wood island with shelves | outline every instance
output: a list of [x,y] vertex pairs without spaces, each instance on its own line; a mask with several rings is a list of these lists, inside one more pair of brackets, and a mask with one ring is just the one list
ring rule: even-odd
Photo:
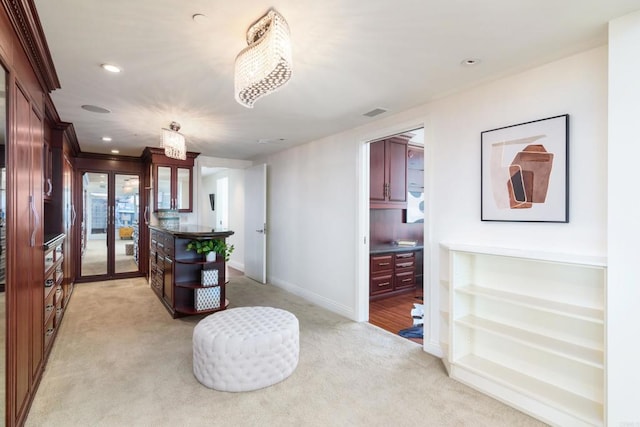
[[[193,240],[219,239],[225,241],[227,237],[234,235],[233,231],[216,231],[210,228],[196,225],[184,225],[169,229],[158,226],[150,225],[149,276],[150,286],[170,314],[175,318],[184,316],[211,313],[225,309],[228,304],[225,295],[225,285],[227,281],[224,256],[218,254],[215,261],[207,261],[204,255],[187,250],[187,244]],[[205,275],[214,280],[207,282],[203,279]]]

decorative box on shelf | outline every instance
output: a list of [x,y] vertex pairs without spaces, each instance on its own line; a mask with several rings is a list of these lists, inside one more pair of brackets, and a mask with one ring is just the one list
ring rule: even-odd
[[194,298],[194,303],[196,311],[210,310],[220,308],[221,304],[220,291],[220,286],[214,286],[212,287],[208,287],[195,289]]
[[216,269],[203,269],[201,272],[201,284],[204,286],[213,286],[218,285],[218,270]]

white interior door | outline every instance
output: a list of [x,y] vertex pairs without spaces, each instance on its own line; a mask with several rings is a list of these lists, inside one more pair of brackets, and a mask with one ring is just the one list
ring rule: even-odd
[[267,164],[262,164],[245,169],[245,260],[244,264],[245,268],[245,276],[262,283],[266,283],[266,255],[267,233]]

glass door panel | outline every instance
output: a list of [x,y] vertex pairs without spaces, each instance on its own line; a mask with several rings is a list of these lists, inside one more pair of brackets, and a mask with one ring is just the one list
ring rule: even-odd
[[115,261],[114,268],[115,273],[135,272],[138,271],[137,257],[139,216],[139,197],[140,181],[137,175],[131,175],[115,174],[115,180],[114,227],[113,226],[114,239],[114,257]]
[[108,252],[107,231],[109,220],[108,192],[109,188],[107,175],[103,173],[84,172],[83,177],[82,193],[83,203],[81,229],[81,276],[107,275],[108,271]]
[[191,210],[191,204],[190,206],[191,198],[191,168],[177,168],[177,179],[176,198],[177,204],[176,209],[183,210]]
[[171,190],[171,167],[157,166],[156,181],[156,205],[157,209],[169,209],[173,208],[173,204]]

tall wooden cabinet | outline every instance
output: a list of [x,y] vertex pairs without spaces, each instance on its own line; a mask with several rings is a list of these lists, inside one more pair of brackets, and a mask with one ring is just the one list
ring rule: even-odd
[[370,144],[370,208],[396,208],[405,209],[407,205],[407,155],[408,139],[400,136],[396,136],[383,140],[374,142]]
[[200,153],[188,152],[186,160],[173,159],[165,156],[163,149],[151,147],[146,147],[143,153],[143,157],[147,165],[151,168],[150,175],[152,182],[145,186],[152,188],[151,207],[152,211],[156,212],[160,209],[169,209],[176,210],[180,212],[192,212],[193,208],[193,172],[194,160]]
[[12,352],[7,355],[11,372],[12,387],[14,394],[10,396],[9,411],[14,417],[19,418],[25,414],[41,373],[43,356],[43,300],[42,296],[43,276],[43,229],[42,225],[43,183],[43,128],[42,113],[38,110],[41,106],[33,102],[29,94],[19,82],[13,80],[12,94],[13,104],[11,108],[14,120],[11,126],[10,141],[12,149],[8,164],[8,180],[13,196],[13,203],[8,206],[8,234],[7,239],[11,244],[8,257],[8,302],[14,315],[9,317],[8,349]]
[[[53,278],[54,283],[62,283],[61,264],[51,264],[45,279],[45,256],[44,233],[47,221],[45,205],[54,200],[54,160],[52,156],[53,141],[50,132],[45,136],[49,92],[60,87],[40,24],[32,2],[4,2],[0,11],[0,61],[7,77],[6,110],[8,114],[6,124],[6,187],[7,207],[5,228],[7,241],[5,298],[6,304],[6,406],[5,425],[10,427],[23,425],[40,380],[53,334],[49,331],[59,317],[57,309],[62,307],[62,288],[51,284],[53,294],[47,292],[47,279]],[[53,258],[63,262],[63,246],[58,245],[53,250]]]

